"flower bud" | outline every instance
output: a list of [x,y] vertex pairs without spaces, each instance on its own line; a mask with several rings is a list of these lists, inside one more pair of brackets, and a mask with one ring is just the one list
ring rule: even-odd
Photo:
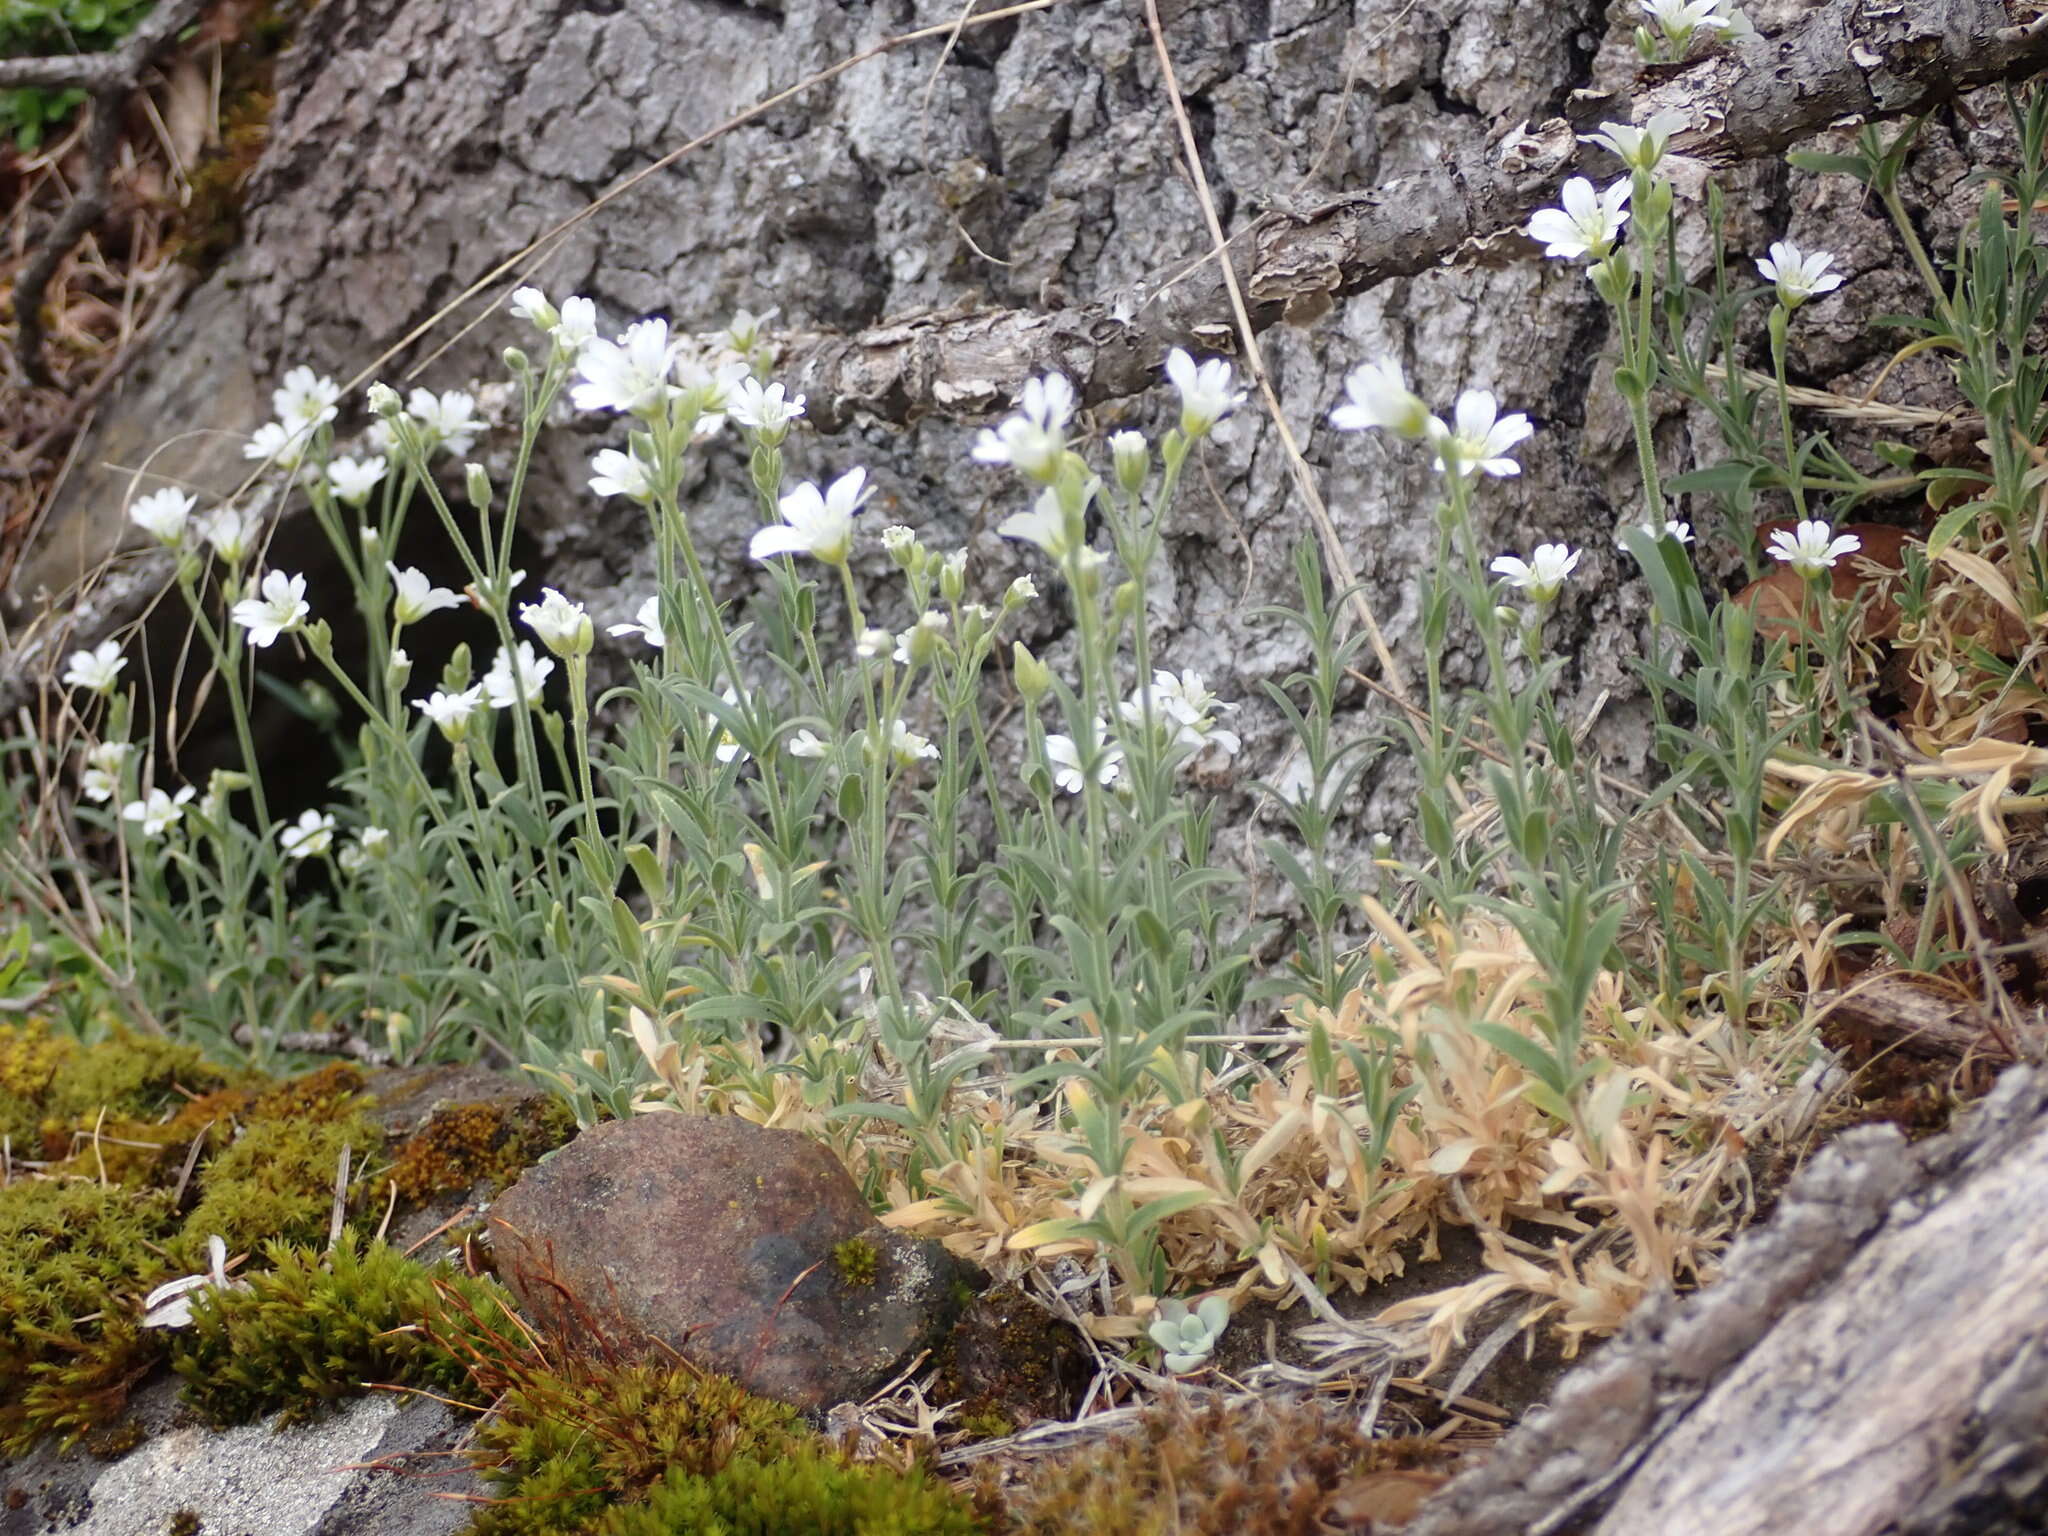
[[1135,613],[1141,598],[1141,593],[1138,583],[1133,580],[1127,580],[1116,587],[1113,594],[1113,609],[1119,619],[1127,619]]
[[471,505],[479,511],[488,512],[492,504],[493,494],[488,474],[480,464],[472,462],[465,465],[466,492]]
[[500,355],[506,368],[516,378],[524,378],[530,371],[530,362],[526,352],[515,346],[507,346]]
[[1150,453],[1149,446],[1142,434],[1135,431],[1120,431],[1111,435],[1109,443],[1113,456],[1114,472],[1118,484],[1126,493],[1134,495],[1141,489],[1149,473]]
[[396,390],[384,382],[375,382],[369,386],[366,397],[369,409],[374,415],[388,420],[401,414],[403,408],[401,398]]
[[967,554],[966,549],[959,549],[945,557],[940,574],[940,593],[947,601],[957,603],[964,597]]
[[388,661],[386,677],[388,688],[394,693],[402,691],[409,682],[412,666],[408,653],[403,648],[394,648]]
[[917,547],[915,531],[905,525],[895,524],[883,529],[881,537],[885,552],[898,568],[907,571],[912,568]]
[[1020,608],[1037,597],[1039,593],[1031,576],[1025,575],[1015,579],[1006,591],[1003,601],[1003,606],[1006,611]]
[[1020,640],[1013,644],[1013,677],[1020,694],[1028,704],[1036,704],[1050,688],[1052,679],[1050,669],[1036,657]]

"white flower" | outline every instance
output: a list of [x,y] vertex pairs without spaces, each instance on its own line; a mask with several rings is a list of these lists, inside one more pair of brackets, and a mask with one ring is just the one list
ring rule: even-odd
[[98,744],[85,754],[86,765],[80,776],[81,791],[86,798],[97,803],[106,803],[119,791],[119,776],[131,748],[129,743],[115,741]]
[[1181,431],[1191,439],[1203,437],[1220,421],[1232,413],[1245,398],[1244,392],[1233,390],[1232,365],[1221,359],[1211,359],[1198,366],[1188,352],[1177,347],[1169,351],[1165,366],[1169,378],[1182,398]]
[[1061,560],[1077,546],[1080,529],[1070,523],[1058,492],[1055,488],[1048,487],[1037,498],[1031,510],[1012,514],[999,524],[996,531],[1000,536],[1035,544],[1056,561]]
[[196,504],[196,498],[173,487],[165,487],[140,498],[130,505],[128,515],[131,522],[165,544],[175,544],[183,534],[189,515]]
[[1400,362],[1388,357],[1376,363],[1361,364],[1348,375],[1344,384],[1348,402],[1337,406],[1330,412],[1330,424],[1339,430],[1356,431],[1383,428],[1407,440],[1421,439],[1428,431],[1433,418],[1424,402],[1408,390]]
[[391,834],[387,828],[372,825],[363,827],[355,835],[354,841],[339,852],[339,861],[343,869],[353,872],[360,869],[373,858],[381,858],[388,852]]
[[804,414],[805,396],[800,394],[786,398],[783,384],[773,383],[764,386],[751,376],[740,380],[730,392],[726,409],[728,414],[741,425],[777,441],[785,434],[793,421]]
[[779,306],[772,306],[758,315],[744,308],[737,310],[731,321],[718,338],[733,351],[744,356],[752,354],[763,342],[762,330],[766,323],[779,313]]
[[593,646],[593,624],[582,604],[568,600],[556,589],[547,586],[543,591],[541,604],[520,604],[519,617],[556,656],[585,656]]
[[351,506],[362,507],[387,472],[388,462],[382,454],[364,459],[343,456],[330,461],[327,471],[328,486],[337,499]]
[[1830,524],[1822,520],[1806,520],[1798,523],[1796,531],[1774,530],[1770,536],[1767,553],[1773,558],[1790,565],[1803,575],[1813,577],[1834,566],[1838,558],[1852,553],[1861,548],[1860,537],[1847,534],[1833,536]]
[[943,643],[943,636],[950,623],[948,614],[933,610],[922,614],[913,626],[898,635],[893,658],[899,665],[925,665],[933,661]]
[[787,750],[792,756],[809,759],[820,759],[830,755],[831,745],[806,728],[799,730],[792,735],[787,744]]
[[409,567],[402,571],[392,562],[386,561],[386,567],[394,583],[393,616],[399,626],[410,625],[434,612],[463,606],[466,599],[449,588],[433,586],[430,578],[416,567]]
[[509,308],[527,320],[543,333],[552,335],[560,323],[561,315],[540,288],[530,285],[517,288],[510,301]]
[[1019,402],[1019,413],[978,434],[971,456],[980,463],[1009,464],[1033,479],[1050,480],[1056,472],[1064,450],[1064,427],[1071,418],[1075,403],[1072,387],[1062,374],[1053,373],[1028,381]]
[[615,638],[638,634],[651,647],[658,650],[665,648],[666,638],[661,625],[659,595],[648,597],[640,606],[633,620],[609,626],[608,633]]
[[939,748],[927,738],[911,731],[902,719],[898,718],[891,722],[889,750],[897,767],[910,768],[923,759],[937,759],[940,755]]
[[334,420],[341,390],[334,380],[315,374],[310,367],[302,365],[289,370],[278,388],[273,391],[273,413],[279,422],[293,435]]
[[1007,608],[1020,607],[1037,598],[1039,594],[1035,583],[1028,574],[1014,579],[1006,591],[1003,604]]
[[208,1238],[211,1272],[169,1281],[151,1291],[144,1300],[144,1312],[139,1325],[146,1328],[183,1328],[191,1326],[194,1293],[201,1289],[210,1288],[221,1290],[242,1288],[247,1282],[229,1280],[225,1272],[226,1246],[224,1239],[217,1234]]
[[856,643],[856,652],[861,659],[870,660],[889,653],[894,643],[894,636],[886,630],[875,627],[869,627],[863,630]]
[[1119,707],[1124,718],[1134,726],[1143,723],[1148,710],[1154,723],[1167,731],[1176,743],[1198,753],[1212,745],[1233,756],[1243,745],[1236,733],[1220,726],[1213,717],[1219,711],[1234,710],[1238,706],[1221,702],[1206,686],[1201,673],[1191,670],[1178,675],[1162,668],[1154,672],[1151,685],[1139,689]]
[[467,454],[485,425],[475,414],[476,402],[474,396],[465,391],[451,390],[438,395],[424,388],[415,388],[407,398],[406,411],[420,429],[424,450],[430,453],[438,448],[458,457]]
[[217,507],[197,521],[194,526],[223,562],[231,566],[238,566],[251,549],[262,528],[261,516],[254,508],[242,509],[231,505]]
[[1722,0],[1639,0],[1647,18],[1656,25],[1674,49],[1683,50],[1697,30],[1723,30],[1731,25],[1729,17],[1718,14]]
[[310,432],[306,429],[294,430],[279,422],[267,422],[255,432],[243,448],[243,458],[273,464],[288,473],[297,470],[310,443]]
[[299,860],[326,852],[331,847],[336,824],[333,815],[314,809],[306,809],[295,824],[278,828],[278,836],[282,851],[288,858]]
[[109,693],[115,686],[120,672],[126,665],[118,640],[108,638],[90,650],[79,650],[70,654],[62,681],[66,687],[83,688],[95,693]]
[[[1054,782],[1059,789],[1070,794],[1077,794],[1084,788],[1085,780],[1079,747],[1072,738],[1063,734],[1048,734],[1045,740],[1046,757],[1053,770]],[[1107,787],[1119,776],[1124,753],[1120,746],[1110,744],[1103,747],[1095,765],[1094,776],[1099,785]],[[1103,733],[1099,723],[1097,729],[1098,741]]]
[[554,334],[557,347],[566,355],[576,353],[596,338],[596,313],[593,301],[587,297],[571,296],[562,302],[560,323]]
[[520,641],[514,653],[499,649],[481,684],[490,707],[504,709],[523,703],[538,704],[543,686],[555,667],[553,659],[537,657],[530,642]]
[[232,620],[250,631],[250,644],[267,649],[281,634],[297,631],[311,610],[305,600],[306,578],[301,574],[288,576],[282,571],[273,569],[263,577],[260,598],[246,598],[234,604],[231,614]]
[[822,495],[815,484],[805,482],[779,500],[779,510],[785,523],[763,527],[754,534],[749,547],[750,558],[761,562],[783,555],[808,554],[829,565],[844,565],[850,550],[854,516],[873,491],[865,486],[865,472],[857,466],[838,477]]
[[1507,581],[1509,585],[1528,594],[1531,600],[1540,604],[1548,603],[1554,598],[1579,561],[1580,553],[1563,544],[1542,544],[1537,547],[1529,562],[1512,555],[1503,555],[1492,561],[1490,569]]
[[[748,755],[745,749],[715,715],[708,718],[718,733],[714,747],[715,758],[723,765]],[[725,703],[737,707],[740,701],[735,688],[728,687],[721,692]]]
[[1215,1294],[1204,1299],[1192,1313],[1183,1301],[1171,1300],[1162,1305],[1159,1318],[1148,1327],[1148,1337],[1165,1352],[1163,1362],[1168,1371],[1178,1374],[1197,1370],[1209,1359],[1232,1317],[1227,1295]]
[[466,733],[470,720],[479,709],[486,707],[483,703],[483,685],[476,685],[457,693],[436,691],[427,698],[412,700],[413,705],[438,727],[450,742],[460,741]]
[[1655,113],[1641,126],[1605,121],[1593,135],[1580,135],[1582,142],[1595,143],[1607,148],[1631,168],[1647,172],[1653,171],[1664,155],[1669,137],[1690,126],[1690,116],[1683,112],[1668,110]]
[[665,320],[653,318],[634,323],[615,343],[596,339],[585,342],[578,355],[577,368],[581,381],[571,387],[571,399],[578,410],[647,413],[660,408],[676,393],[668,377],[675,353]]
[[[1668,519],[1661,526],[1651,523],[1639,524],[1639,530],[1653,542],[1668,538],[1676,540],[1680,545],[1690,545],[1695,541],[1690,524],[1684,520]],[[1618,535],[1615,540],[1615,547],[1625,552],[1627,546]]]
[[651,502],[656,494],[651,468],[637,454],[613,449],[599,450],[591,462],[592,476],[588,483],[591,490],[600,497],[622,495],[641,503]]
[[1631,192],[1631,182],[1621,179],[1598,193],[1588,179],[1574,176],[1563,184],[1560,208],[1539,209],[1531,218],[1526,230],[1530,238],[1546,244],[1545,256],[1572,258],[1589,255],[1597,259],[1606,258],[1629,217],[1626,206]]
[[1843,284],[1842,276],[1827,271],[1834,261],[1833,254],[1821,251],[1803,252],[1792,242],[1776,242],[1771,245],[1768,257],[1757,260],[1758,271],[1768,280],[1776,283],[1779,300],[1789,309],[1796,308],[1810,298],[1829,292]]
[[1112,433],[1108,440],[1117,483],[1128,493],[1134,495],[1141,489],[1149,473],[1150,463],[1149,445],[1143,435],[1136,431],[1126,430]]
[[1507,455],[1509,450],[1532,435],[1533,428],[1525,415],[1517,413],[1499,417],[1496,397],[1489,391],[1467,390],[1457,400],[1452,429],[1435,422],[1431,435],[1438,452],[1433,466],[1442,473],[1448,459],[1454,458],[1458,474],[1468,477],[1477,470],[1495,478],[1519,475],[1519,465]]
[[178,823],[183,813],[183,808],[193,797],[196,791],[189,785],[180,789],[174,797],[160,788],[151,789],[145,799],[130,803],[122,808],[122,819],[139,823],[143,837],[153,840],[165,834]]
[[1714,15],[1724,22],[1724,36],[1730,41],[1740,42],[1754,38],[1758,35],[1753,24],[1734,0],[1715,0]]

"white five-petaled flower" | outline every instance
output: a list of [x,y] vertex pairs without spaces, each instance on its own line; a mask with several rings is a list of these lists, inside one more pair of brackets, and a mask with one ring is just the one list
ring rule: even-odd
[[302,813],[296,823],[278,828],[278,837],[282,852],[290,859],[300,860],[326,852],[331,847],[336,824],[332,814],[309,808]]
[[1730,18],[1719,14],[1723,0],[1640,0],[1641,7],[1649,21],[1655,24],[1673,48],[1683,48],[1698,30],[1723,30],[1731,25]]
[[637,610],[633,620],[614,624],[608,627],[608,633],[615,638],[638,634],[651,647],[658,650],[665,648],[666,638],[661,625],[659,595],[646,598]]
[[1064,452],[1064,427],[1071,418],[1075,403],[1072,387],[1062,374],[1053,373],[1027,381],[1018,405],[1018,413],[979,433],[971,452],[978,462],[1010,465],[1029,477],[1045,481],[1053,478]]
[[102,641],[91,650],[79,650],[70,654],[62,681],[66,687],[83,688],[95,693],[107,694],[115,687],[119,674],[126,664],[118,640],[110,638]]
[[1346,402],[1332,409],[1329,420],[1337,430],[1356,431],[1383,428],[1404,439],[1417,440],[1427,435],[1433,418],[1425,403],[1408,389],[1400,362],[1389,357],[1378,362],[1361,364],[1345,378]]
[[806,396],[801,394],[787,396],[781,383],[762,384],[750,376],[741,379],[729,392],[726,411],[737,423],[779,443],[792,423],[804,414]]
[[[717,733],[714,745],[714,755],[719,763],[726,764],[750,755],[727,726],[716,716],[707,717]],[[733,687],[729,686],[722,691],[722,697],[725,703],[736,708],[740,705],[739,695]]]
[[540,701],[543,686],[555,667],[553,659],[537,656],[530,642],[521,641],[513,652],[500,648],[481,684],[486,698],[492,708],[505,709],[522,703],[536,704]]
[[1593,135],[1580,135],[1582,142],[1595,143],[1607,148],[1632,169],[1651,173],[1662,159],[1671,135],[1690,126],[1690,115],[1674,110],[1656,112],[1641,126],[1604,121]]
[[1533,214],[1526,229],[1529,237],[1545,244],[1545,256],[1571,258],[1589,255],[1600,260],[1607,256],[1630,216],[1626,206],[1631,193],[1631,183],[1623,179],[1598,192],[1587,178],[1573,176],[1562,185],[1561,208],[1544,208]]
[[140,1322],[141,1327],[178,1329],[192,1326],[194,1292],[208,1288],[219,1290],[242,1288],[247,1282],[229,1279],[226,1273],[226,1243],[220,1235],[211,1235],[208,1240],[210,1272],[173,1280],[153,1289],[144,1300],[144,1312]]
[[779,510],[784,522],[763,527],[754,534],[749,547],[750,558],[764,562],[781,555],[807,554],[829,565],[844,565],[850,551],[854,516],[873,491],[865,485],[865,471],[856,466],[835,480],[823,494],[814,483],[805,482],[779,500]]
[[535,286],[527,285],[519,288],[513,293],[508,307],[544,333],[552,335],[560,323],[560,313],[547,298],[543,290]]
[[1776,286],[1779,300],[1788,309],[1795,309],[1809,299],[1831,291],[1844,283],[1841,275],[1827,271],[1834,261],[1833,254],[1822,251],[1804,252],[1789,240],[1772,243],[1768,256],[1757,261],[1759,272]]
[[327,484],[336,498],[346,504],[357,507],[363,506],[387,472],[388,462],[382,454],[363,459],[343,456],[331,461],[327,469]]
[[[995,529],[999,536],[1033,543],[1056,561],[1064,561],[1070,553],[1083,568],[1099,565],[1107,558],[1081,541],[1079,519],[1070,521],[1057,489],[1049,487],[1042,491],[1029,511],[1011,514]],[[1083,505],[1093,496],[1097,482],[1091,480],[1080,497]]]
[[1203,437],[1220,421],[1232,413],[1245,398],[1245,393],[1234,389],[1231,364],[1221,359],[1211,359],[1197,366],[1189,352],[1177,347],[1169,351],[1165,364],[1165,372],[1180,394],[1182,401],[1181,430],[1190,439]]
[[165,544],[175,544],[183,534],[190,514],[196,504],[196,498],[173,487],[165,487],[137,499],[129,506],[128,515],[130,522]]
[[311,610],[305,599],[306,579],[303,574],[292,575],[273,569],[264,576],[260,587],[261,596],[245,598],[234,605],[230,615],[234,622],[250,631],[250,644],[267,649],[280,635],[298,630]]
[[94,746],[85,755],[85,766],[80,777],[81,792],[91,801],[105,804],[119,789],[119,776],[131,748],[129,742],[111,741]]
[[737,310],[728,325],[715,339],[742,356],[749,356],[760,347],[763,341],[763,329],[767,322],[779,315],[779,306],[771,306],[759,315],[745,308]]
[[578,354],[577,367],[581,380],[570,388],[572,401],[578,410],[646,414],[663,406],[676,393],[668,378],[675,354],[665,319],[652,318],[633,323],[615,342],[593,339],[585,343]]
[[1453,427],[1435,421],[1430,434],[1438,452],[1434,466],[1440,472],[1453,460],[1460,475],[1468,477],[1478,471],[1497,478],[1519,475],[1519,466],[1507,453],[1534,433],[1526,416],[1518,412],[1501,417],[1495,395],[1485,390],[1467,390],[1459,396],[1454,413]]
[[237,567],[251,550],[262,527],[261,515],[253,508],[244,509],[229,505],[216,507],[193,525],[224,563]]
[[[1689,522],[1676,519],[1668,519],[1660,526],[1653,523],[1639,524],[1639,530],[1653,541],[1669,538],[1682,545],[1691,545],[1694,541],[1694,536]],[[1615,540],[1616,549],[1626,550],[1626,545],[1618,535]]]
[[425,450],[429,453],[439,449],[456,456],[467,455],[485,424],[476,416],[476,398],[466,391],[452,390],[437,394],[424,388],[415,388],[407,398],[406,413],[417,424]]
[[452,693],[436,690],[428,698],[412,700],[413,707],[421,711],[442,733],[451,742],[458,742],[465,736],[471,719],[480,708],[485,708],[482,685],[475,685],[460,692]]
[[317,375],[309,366],[301,365],[288,371],[279,387],[273,391],[273,414],[293,434],[333,421],[337,413],[337,403],[341,394],[340,386],[333,379]]
[[1798,523],[1795,531],[1775,530],[1771,533],[1767,553],[1773,558],[1789,565],[1804,576],[1817,577],[1834,566],[1840,557],[1854,553],[1862,547],[1860,537],[1850,534],[1834,535],[1829,523],[1823,520],[1805,520]]
[[[1086,780],[1079,747],[1072,737],[1062,734],[1048,734],[1045,739],[1045,754],[1052,769],[1055,786],[1068,794],[1077,794],[1084,788]],[[1124,753],[1122,748],[1112,743],[1100,745],[1094,768],[1095,782],[1104,787],[1111,785],[1120,774]],[[1104,734],[1098,725],[1097,737],[1099,742]]]
[[898,768],[908,768],[925,759],[938,759],[941,750],[926,737],[911,731],[901,718],[892,719],[889,742],[889,751]]
[[593,643],[593,625],[583,605],[569,600],[553,587],[545,587],[540,604],[520,604],[519,617],[555,655],[566,657],[587,655]]
[[1179,674],[1161,668],[1154,672],[1151,684],[1139,689],[1119,707],[1126,722],[1139,726],[1149,711],[1154,724],[1166,730],[1178,744],[1199,752],[1213,745],[1233,757],[1243,745],[1237,734],[1221,726],[1214,718],[1217,712],[1237,709],[1236,703],[1222,703],[1206,685],[1201,673],[1192,670]]
[[828,756],[832,750],[830,744],[805,727],[796,731],[787,742],[787,750],[792,756],[807,759],[821,759]]
[[1226,1295],[1219,1293],[1205,1298],[1192,1313],[1184,1302],[1172,1299],[1161,1306],[1159,1316],[1147,1329],[1148,1336],[1163,1352],[1163,1363],[1169,1372],[1179,1374],[1198,1370],[1210,1357],[1231,1319],[1230,1303]]
[[275,465],[287,473],[297,470],[310,444],[310,427],[291,428],[282,422],[272,421],[260,426],[243,447],[243,458]]
[[415,566],[400,570],[394,563],[387,561],[386,566],[394,584],[393,615],[398,626],[410,625],[434,612],[464,606],[465,599],[451,589],[434,586],[428,576]]
[[1544,605],[1553,600],[1579,561],[1580,553],[1563,544],[1540,544],[1527,562],[1514,555],[1503,555],[1493,560],[1490,569],[1515,588],[1526,593],[1533,602]]
[[611,449],[602,449],[591,460],[592,476],[588,482],[591,490],[600,497],[622,495],[636,501],[651,502],[656,494],[651,468],[636,453]]
[[173,828],[182,816],[184,806],[193,799],[195,792],[192,786],[186,785],[173,796],[160,788],[152,788],[144,799],[129,803],[122,810],[123,820],[139,823],[142,835],[149,840],[161,837]]

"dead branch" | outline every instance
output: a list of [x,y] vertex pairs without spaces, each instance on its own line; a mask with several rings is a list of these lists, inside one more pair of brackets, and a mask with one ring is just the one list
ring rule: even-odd
[[[1612,163],[1578,143],[1577,132],[1603,119],[1644,119],[1654,111],[1681,111],[1692,125],[1672,142],[1697,175],[1770,154],[1831,126],[1923,114],[1975,86],[2024,77],[2048,65],[2048,18],[2014,27],[1999,0],[1832,0],[1796,29],[1679,67],[1644,72],[1634,102],[1582,93],[1566,118],[1498,135],[1484,152],[1366,190],[1264,215],[1232,238],[1236,275],[1258,329],[1459,255],[1497,259],[1534,250],[1518,232],[1532,211],[1554,197],[1562,176]],[[807,397],[807,417],[823,430],[837,430],[856,418],[905,423],[924,415],[973,415],[999,407],[1036,371],[1062,370],[1089,404],[1137,394],[1157,381],[1158,361],[1173,344],[1226,353],[1235,351],[1226,284],[1213,261],[1079,308],[1059,311],[949,309],[905,317],[855,335],[796,337],[783,370]]]
[[25,377],[32,383],[47,386],[53,382],[42,358],[45,329],[42,312],[44,293],[62,261],[106,213],[108,175],[119,146],[123,107],[160,50],[198,19],[205,0],[163,0],[118,48],[108,53],[0,61],[0,88],[83,88],[90,92],[91,125],[86,139],[87,179],[15,282],[16,352]]

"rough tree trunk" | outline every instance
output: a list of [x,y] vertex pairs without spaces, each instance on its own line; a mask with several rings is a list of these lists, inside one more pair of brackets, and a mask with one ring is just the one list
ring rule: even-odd
[[[1538,423],[1518,479],[1488,486],[1480,511],[1500,548],[1564,539],[1587,549],[1552,631],[1584,702],[1611,691],[1596,737],[1629,768],[1645,737],[1630,676],[1644,605],[1610,536],[1639,498],[1626,419],[1606,381],[1606,320],[1581,271],[1490,235],[1553,190],[1574,147],[1559,113],[1600,119],[1663,91],[1704,102],[1701,145],[1771,150],[1845,112],[1919,103],[1910,64],[1978,49],[2006,14],[1991,0],[1750,5],[1766,40],[1703,74],[1637,74],[1623,0],[1183,0],[1160,11],[1227,229],[1260,228],[1241,250],[1275,384],[1380,624],[1413,673],[1433,480],[1424,453],[1321,425],[1350,365],[1390,353],[1440,408],[1465,387],[1488,387]],[[794,472],[817,478],[861,462],[882,485],[886,517],[971,550],[982,596],[1028,569],[1024,551],[990,531],[1019,501],[1012,481],[968,462],[971,431],[1032,364],[1060,363],[1083,381],[1098,429],[1164,423],[1164,401],[1133,393],[1168,340],[1228,349],[1229,324],[1138,0],[1070,4],[885,53],[683,158],[576,227],[534,273],[551,293],[588,292],[612,324],[655,311],[708,331],[741,306],[778,309],[826,430],[794,449]],[[172,433],[191,433],[150,466],[227,492],[244,470],[237,445],[281,371],[302,361],[347,378],[489,270],[628,173],[767,96],[894,33],[954,16],[956,6],[706,0],[326,0],[281,69],[273,143],[250,187],[246,245],[199,291],[89,442],[69,504],[21,570],[15,600],[61,591],[119,542],[127,473]],[[1497,1462],[1546,1495],[1486,1524],[1464,1490],[1431,1516],[1430,1531],[1531,1529],[1590,1487],[1627,1481],[1601,1531],[1884,1530],[1844,1511],[1876,1507],[1935,1532],[1939,1465],[1981,1427],[1989,1447],[2042,1420],[2043,1183],[2048,1145],[2038,1080],[2014,1074],[1975,1141],[1917,1159],[1871,1133],[1827,1153],[1768,1242],[1792,1245],[1774,1281],[1677,1310],[1659,1307],[1573,1382],[1547,1441],[1536,1425]],[[1160,656],[1246,703],[1244,777],[1279,773],[1287,741],[1257,689],[1302,662],[1298,639],[1250,615],[1291,597],[1292,548],[1311,532],[1272,428],[1249,409],[1183,494],[1156,598]],[[1802,176],[1768,154],[1723,172],[1738,255],[1785,237],[1835,251],[1848,285],[1800,312],[1794,374],[1855,394],[1896,345],[1870,318],[1921,304],[1903,251],[1854,185]],[[585,493],[587,454],[610,440],[565,427],[543,446],[527,528],[546,579],[615,620],[628,615],[651,581],[635,510]],[[2002,118],[1938,111],[1909,166],[1910,198],[1939,243],[1977,200],[1965,173],[2002,143]],[[691,522],[731,597],[758,580],[741,555],[755,518],[741,460],[723,448],[695,494]],[[495,376],[512,327],[500,312],[425,368],[438,388]],[[1403,773],[1390,766],[1348,828],[1357,849],[1413,812]],[[82,627],[134,610],[160,575],[146,559],[103,586]],[[1932,360],[1892,375],[1890,399],[1942,407],[1953,397]],[[1660,421],[1667,472],[1715,454],[1675,409]],[[1361,731],[1385,720],[1362,690],[1345,703]],[[1060,654],[1052,604],[1031,642]]]

